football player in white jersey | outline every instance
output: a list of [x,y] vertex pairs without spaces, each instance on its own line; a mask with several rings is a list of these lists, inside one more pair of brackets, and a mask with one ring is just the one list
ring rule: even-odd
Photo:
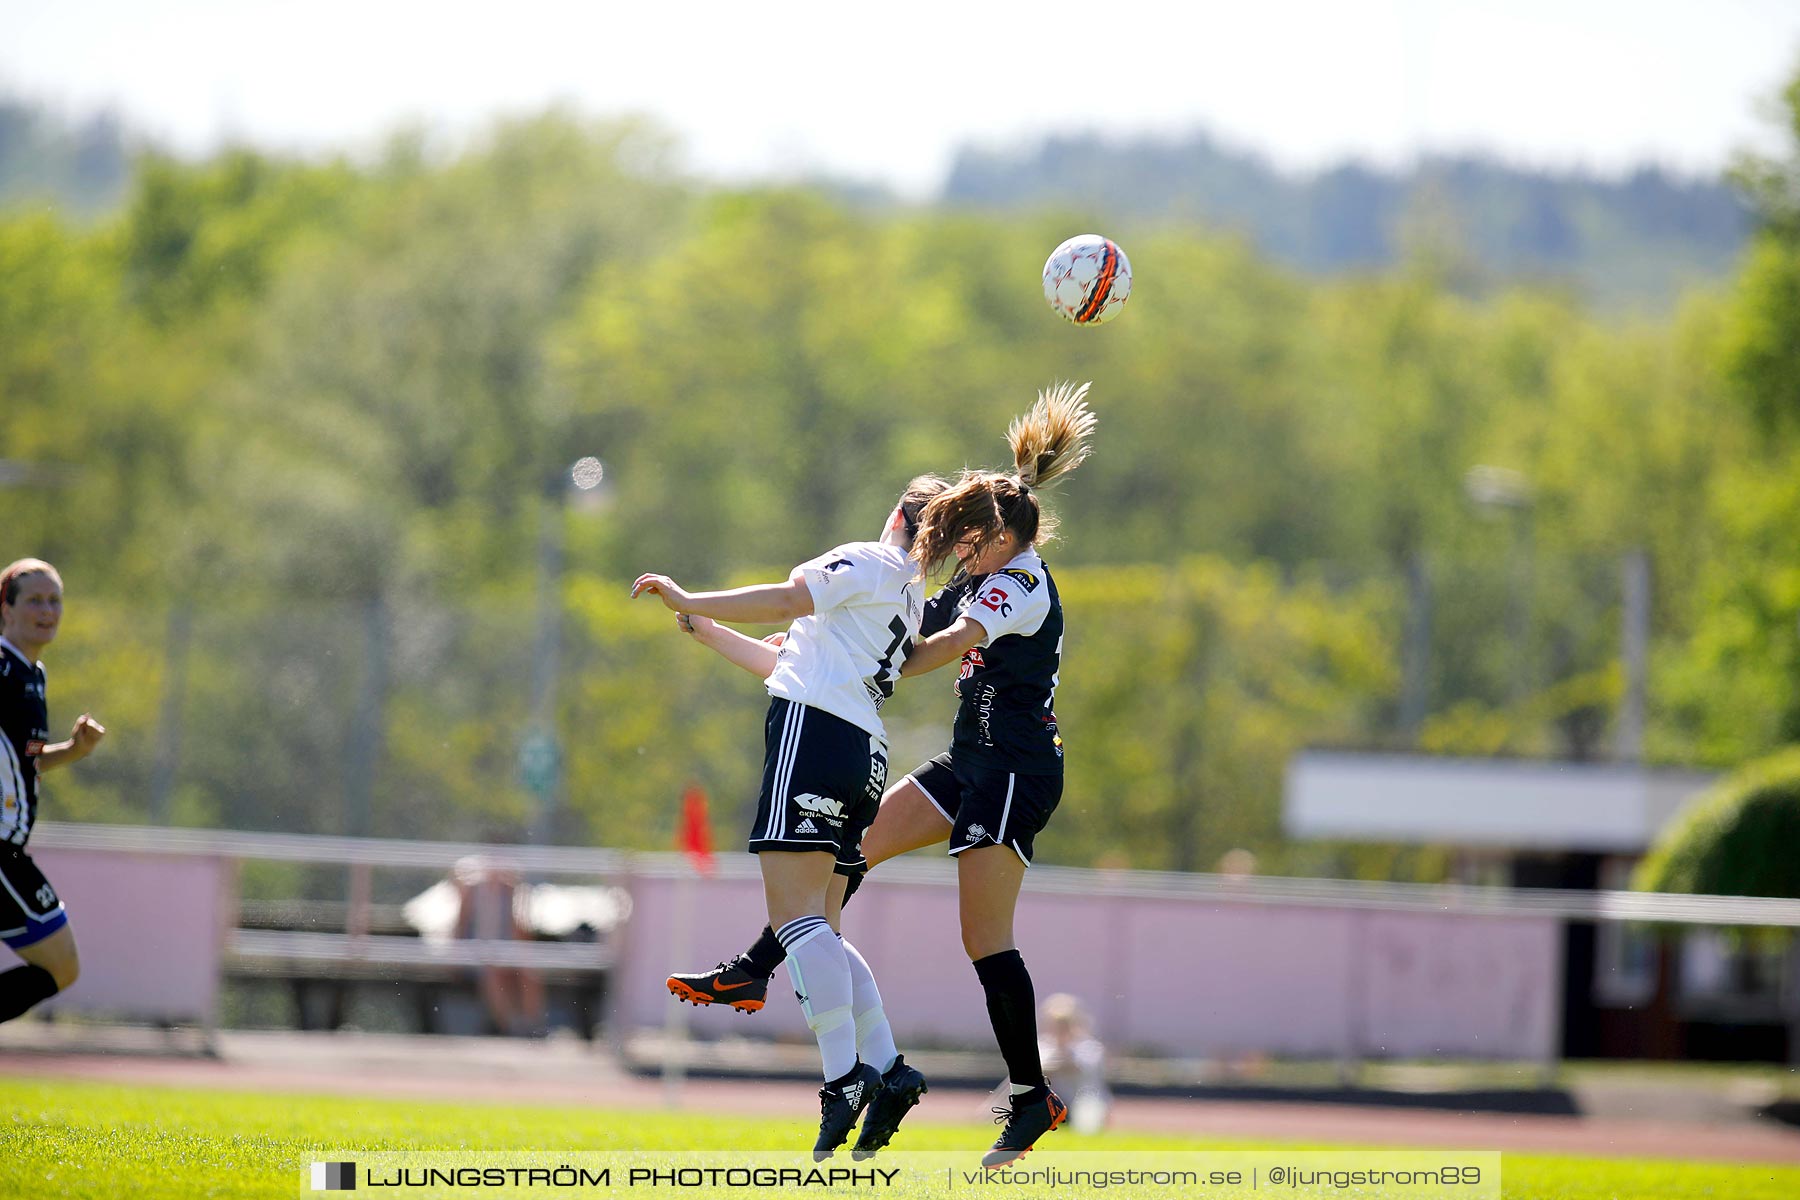
[[[890,515],[877,542],[850,542],[797,566],[785,581],[724,591],[689,592],[664,575],[644,574],[633,584],[632,595],[654,594],[679,615],[681,626],[732,662],[764,678],[772,700],[765,723],[765,762],[758,811],[747,848],[759,857],[770,924],[783,948],[799,1002],[820,1045],[825,1081],[816,1158],[829,1157],[880,1095],[865,1133],[883,1112],[908,1109],[925,1089],[923,1078],[899,1057],[873,975],[862,956],[836,932],[847,879],[866,868],[859,845],[885,790],[888,764],[880,707],[890,693],[920,627],[923,579],[954,554],[955,538],[937,537],[933,556],[918,559],[913,552],[923,510],[950,486],[933,475],[913,480]],[[992,505],[962,515],[957,537],[986,541],[998,535],[998,514]],[[791,622],[779,647],[717,624]]]
[[[1034,987],[1013,939],[1014,911],[1035,838],[1059,802],[1063,778],[1063,749],[1053,707],[1062,646],[1063,614],[1054,579],[1035,549],[1052,535],[1055,521],[1040,505],[1036,490],[1076,468],[1087,456],[1095,419],[1084,403],[1087,386],[1061,385],[1040,394],[1037,404],[1007,431],[1015,465],[1011,472],[971,472],[925,510],[915,555],[930,557],[948,537],[962,569],[926,606],[921,640],[904,664],[907,677],[959,660],[959,706],[950,750],[919,766],[888,790],[863,845],[868,865],[947,840],[958,863],[963,943],[983,987],[994,1032],[1008,1066],[1013,1096],[1009,1110],[999,1110],[1006,1126],[983,1160],[992,1167],[1013,1161],[1062,1121],[1067,1110],[1045,1080],[1038,1052]],[[782,960],[782,949],[771,928],[742,955],[709,971],[669,976],[670,992],[696,1003],[724,1003],[748,1012],[760,1008],[769,977]],[[955,532],[991,506],[1003,521],[1000,535],[986,539]],[[755,659],[739,662],[756,671]]]

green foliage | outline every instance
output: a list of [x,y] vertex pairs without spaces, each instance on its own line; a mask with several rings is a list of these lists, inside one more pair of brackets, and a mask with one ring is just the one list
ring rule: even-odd
[[1672,688],[1705,752],[1723,762],[1737,761],[1800,738],[1800,575],[1800,538],[1793,515],[1800,510],[1800,291],[1800,74],[1798,70],[1781,95],[1782,155],[1742,160],[1734,174],[1756,207],[1761,226],[1710,348],[1725,400],[1750,418],[1750,433],[1727,443],[1733,453],[1720,456],[1708,488],[1708,544],[1697,560],[1692,648],[1675,665]]
[[529,567],[539,496],[560,497],[561,473],[594,432],[549,383],[543,362],[547,331],[570,307],[576,287],[625,269],[680,213],[679,195],[627,162],[653,162],[658,138],[633,126],[586,129],[552,116],[496,129],[490,143],[444,169],[380,179],[355,217],[285,270],[259,310],[250,355],[225,383],[228,421],[214,445],[218,519],[234,525],[215,569],[234,587],[263,585],[360,596],[479,587],[484,579]]
[[1800,867],[1792,851],[1800,842],[1800,747],[1792,748],[1750,763],[1689,806],[1665,832],[1633,876],[1633,887],[1649,891],[1793,898],[1800,897]]
[[[1514,288],[1470,299],[1454,259],[1420,253],[1399,270],[1316,282],[1274,266],[1240,241],[1185,226],[1133,231],[1136,293],[1124,318],[1100,331],[1070,328],[1046,312],[1035,281],[1044,253],[1076,226],[1071,215],[858,210],[811,189],[700,190],[677,178],[658,130],[551,114],[505,125],[449,158],[401,136],[376,161],[302,163],[236,150],[202,162],[146,157],[122,212],[89,230],[22,213],[0,219],[0,446],[56,483],[0,490],[6,553],[50,556],[69,578],[69,632],[50,655],[58,723],[90,707],[114,730],[101,756],[53,780],[52,813],[282,829],[469,838],[529,824],[536,799],[518,780],[518,746],[533,728],[533,670],[560,664],[549,708],[564,754],[563,838],[665,846],[682,786],[702,782],[732,839],[755,794],[763,696],[755,681],[691,647],[656,606],[624,602],[628,579],[658,569],[701,587],[772,578],[836,542],[871,536],[910,475],[1005,464],[1005,423],[1055,379],[1094,379],[1096,457],[1048,497],[1064,528],[1046,552],[1062,583],[1070,624],[1058,707],[1070,748],[1068,793],[1041,846],[1051,861],[1204,868],[1241,846],[1275,869],[1315,859],[1282,843],[1277,814],[1284,762],[1305,744],[1412,746],[1397,724],[1407,571],[1422,563],[1431,601],[1425,746],[1441,752],[1598,756],[1624,687],[1618,665],[1619,559],[1643,547],[1656,577],[1649,746],[1657,758],[1725,764],[1800,733],[1797,452],[1765,417],[1792,396],[1792,249],[1773,220],[1735,293],[1695,293],[1658,323],[1609,324],[1560,291]],[[941,749],[953,706],[940,678],[903,687],[888,711],[897,765]],[[1529,505],[1498,512],[1472,503],[1465,479],[1474,465],[1509,467],[1529,480]],[[603,458],[608,489],[578,504],[564,484],[573,459]],[[1329,851],[1335,870],[1403,870],[1379,851]],[[538,643],[545,611],[561,617],[555,656]]]
[[1755,243],[1745,263],[1732,324],[1724,351],[1727,376],[1765,431],[1790,434],[1800,431],[1800,393],[1794,385],[1800,378],[1800,339],[1795,332],[1800,326],[1800,235],[1785,238],[1771,231]]
[[328,227],[343,219],[357,181],[350,168],[340,163],[317,168],[286,163],[246,150],[232,150],[195,167],[161,155],[146,156],[139,165],[135,191],[122,223],[120,252],[127,289],[134,304],[153,322],[165,324],[216,314],[227,297],[260,295],[282,256],[305,231]]
[[1286,760],[1308,743],[1352,743],[1368,739],[1375,706],[1392,690],[1391,597],[1374,590],[1338,595],[1316,583],[1285,587],[1269,568],[1240,568],[1211,557],[1167,566],[1095,567],[1057,573],[1069,622],[1057,709],[1068,756],[1068,780],[1056,818],[1037,844],[1050,861],[1125,862],[1140,868],[1210,870],[1230,848],[1250,848],[1267,860],[1279,849],[1279,797]]

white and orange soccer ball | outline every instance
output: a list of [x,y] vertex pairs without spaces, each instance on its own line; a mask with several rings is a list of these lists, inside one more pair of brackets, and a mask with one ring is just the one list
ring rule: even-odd
[[1054,250],[1044,266],[1043,281],[1045,296],[1052,309],[1073,323],[1080,325],[1097,325],[1110,320],[1121,311],[1130,294],[1132,278],[1129,261],[1117,244],[1098,234],[1083,234],[1066,240]]

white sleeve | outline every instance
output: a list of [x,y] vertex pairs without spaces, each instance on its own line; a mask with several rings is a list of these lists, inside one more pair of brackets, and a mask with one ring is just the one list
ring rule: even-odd
[[797,567],[811,594],[815,613],[820,613],[868,598],[874,593],[888,569],[870,551],[868,544],[853,543],[840,546]]
[[1029,635],[1040,629],[1050,609],[1048,589],[1042,586],[1042,578],[1021,569],[1008,569],[995,573],[982,583],[966,609],[966,615],[980,624],[987,635],[978,645],[986,646],[998,638],[1011,634]]

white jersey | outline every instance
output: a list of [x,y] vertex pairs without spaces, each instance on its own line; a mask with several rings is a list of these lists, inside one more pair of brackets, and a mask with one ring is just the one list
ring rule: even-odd
[[879,709],[889,694],[918,632],[922,609],[915,563],[899,548],[881,543],[857,542],[843,545],[797,567],[813,598],[814,612],[791,623],[766,687],[770,694],[826,711],[878,737],[885,737]]

